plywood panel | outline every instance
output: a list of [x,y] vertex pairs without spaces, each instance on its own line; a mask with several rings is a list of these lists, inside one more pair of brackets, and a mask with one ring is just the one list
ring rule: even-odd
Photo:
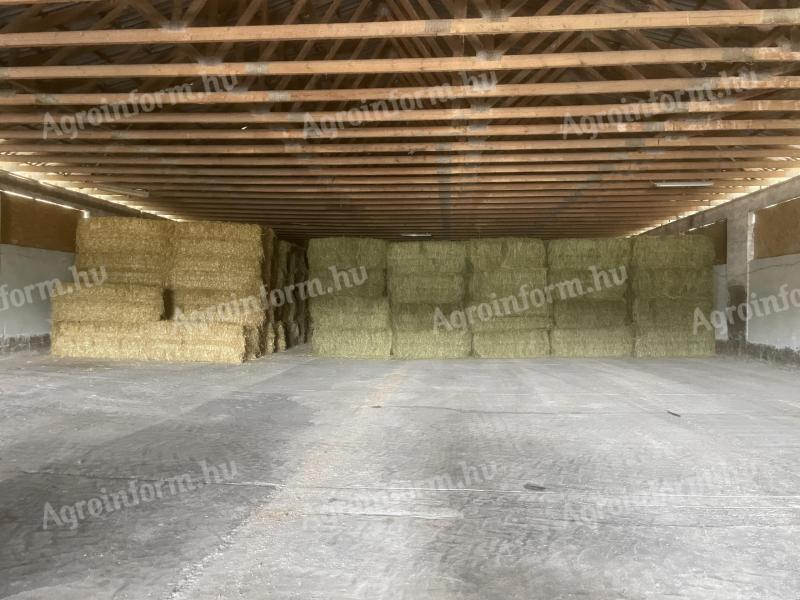
[[67,252],[74,252],[77,225],[82,216],[80,211],[41,202],[0,193],[0,243],[26,247]]
[[755,239],[755,258],[768,258],[796,254],[800,254],[800,198],[774,206],[757,212],[754,235]]

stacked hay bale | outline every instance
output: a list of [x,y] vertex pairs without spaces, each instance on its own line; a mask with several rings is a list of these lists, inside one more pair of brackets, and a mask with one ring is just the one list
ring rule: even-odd
[[635,356],[641,358],[674,357],[703,357],[715,354],[715,332],[704,327],[694,329],[695,315],[698,308],[707,318],[713,307],[713,266],[715,254],[712,241],[704,235],[692,236],[642,236],[635,239],[633,249],[633,317],[636,330]]
[[454,311],[463,310],[466,294],[467,248],[464,242],[434,241],[393,243],[389,245],[387,262],[389,295],[391,302],[392,320],[394,335],[393,356],[403,359],[443,358],[457,358],[470,356],[472,350],[472,334],[469,327],[436,327],[437,315],[449,316]]
[[386,295],[386,267],[387,243],[381,240],[358,238],[322,238],[309,241],[308,257],[310,288],[314,292],[310,299],[311,335],[313,352],[320,356],[351,358],[389,358],[392,346],[389,305]]
[[190,328],[162,320],[168,310],[165,304],[165,285],[170,276],[172,264],[172,234],[175,224],[165,221],[108,217],[82,221],[78,228],[76,266],[80,274],[93,270],[103,275],[90,287],[80,280],[53,301],[52,353],[57,357],[126,360],[190,361],[240,363],[245,357],[245,340],[241,326],[211,325]]
[[[277,281],[278,247],[279,241],[274,231],[267,227],[262,227],[262,243],[264,254],[262,265],[262,280],[267,295],[276,289]],[[265,323],[262,331],[261,350],[264,355],[273,354],[276,350],[276,310],[267,300],[265,308]]]
[[293,282],[295,285],[294,300],[296,304],[293,316],[293,322],[295,323],[296,335],[293,341],[293,345],[305,344],[308,340],[308,324],[309,318],[307,281],[309,277],[309,272],[306,255],[306,250],[299,246],[295,246],[292,253],[294,275]]
[[261,227],[253,225],[208,222],[175,223],[173,240],[174,248],[173,263],[168,283],[175,319],[191,323],[207,323],[232,325],[242,328],[249,360],[261,356],[262,337],[266,316],[266,309],[262,292],[262,262],[264,254]]
[[481,311],[472,311],[478,318],[472,318],[473,350],[475,356],[483,358],[523,358],[548,356],[550,352],[549,330],[552,325],[551,303],[534,302],[538,295],[533,293],[536,289],[543,290],[547,282],[546,255],[545,243],[540,240],[527,238],[474,239],[468,243],[471,274],[467,306],[474,306],[487,303],[493,307],[491,319],[480,319]]
[[634,333],[629,321],[629,276],[631,257],[631,244],[628,239],[567,239],[550,241],[548,245],[549,285],[554,303],[554,328],[551,334],[553,355],[559,357],[631,357],[633,350]]

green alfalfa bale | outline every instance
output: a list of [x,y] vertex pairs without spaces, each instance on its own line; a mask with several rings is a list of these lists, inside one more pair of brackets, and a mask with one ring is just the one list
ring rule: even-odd
[[311,341],[313,354],[322,357],[360,359],[388,359],[391,355],[393,340],[393,334],[391,330],[360,331],[356,330],[315,330],[312,334]]
[[465,358],[470,356],[472,352],[472,332],[462,330],[444,331],[440,330],[436,332],[432,330],[424,331],[411,331],[395,330],[392,353],[395,358],[408,360],[417,359],[434,359]]
[[631,357],[633,353],[634,333],[632,327],[623,327],[614,329],[596,329],[578,330],[554,329],[551,333],[551,342],[553,356],[565,358],[618,358]]
[[700,235],[672,235],[666,236],[644,235],[633,239],[633,266],[642,269],[691,269],[698,270],[713,266],[715,258],[715,252],[713,241],[708,236]]
[[309,270],[308,276],[310,289],[314,290],[317,295],[325,294],[339,296],[375,298],[385,297],[386,293],[387,278],[385,269],[377,269],[362,267],[341,268],[333,267],[326,267],[318,270],[313,268]]
[[310,305],[311,317],[314,329],[334,331],[341,330],[377,331],[389,329],[391,325],[390,320],[390,308],[388,298],[372,298],[324,296],[312,299]]
[[692,331],[698,318],[698,310],[704,319],[709,319],[713,308],[713,302],[710,298],[706,299],[686,300],[675,300],[659,298],[636,298],[633,303],[633,319],[638,330],[657,329],[668,329],[688,331]]
[[626,269],[613,269],[595,272],[590,269],[550,269],[548,273],[548,290],[546,295],[554,301],[582,298],[595,301],[621,299],[626,298],[630,285],[630,272]]
[[578,299],[564,301],[559,301],[554,304],[554,315],[555,327],[559,329],[578,329],[582,330],[603,329],[616,329],[628,325],[628,303],[624,300],[614,300],[602,301]]
[[713,268],[705,268],[703,269],[635,269],[632,279],[632,290],[635,297],[641,299],[712,299],[714,294]]
[[594,239],[564,239],[548,241],[547,248],[548,266],[555,270],[565,270],[588,269],[593,266],[599,269],[611,269],[621,267],[629,267],[631,262],[632,250],[631,240],[623,238],[596,238]]
[[468,244],[468,256],[473,272],[504,271],[525,271],[533,269],[546,267],[546,251],[544,241],[533,238],[486,238],[470,240]]
[[550,356],[551,351],[549,331],[545,330],[506,332],[502,333],[494,332],[473,332],[473,354],[479,358],[538,358]]
[[696,333],[682,329],[650,329],[638,331],[635,343],[634,356],[638,358],[698,358],[715,356],[716,350],[715,332],[702,327]]
[[523,271],[500,271],[474,272],[470,278],[468,294],[469,299],[473,301],[486,301],[513,296],[519,299],[526,295],[530,295],[534,289],[544,289],[547,284],[547,269],[540,268]]
[[[450,323],[450,317],[454,312],[463,310],[460,305],[449,305],[405,303],[392,303],[391,308],[391,325],[393,329],[408,332],[428,332],[441,329],[446,330],[450,329],[443,319]],[[466,329],[466,322],[462,328]]]
[[466,293],[466,287],[465,276],[458,274],[442,274],[438,275],[389,275],[389,293],[392,303],[455,304],[463,303]]
[[478,318],[473,318],[470,322],[469,326],[473,333],[509,333],[514,334],[528,332],[535,332],[538,330],[547,330],[553,327],[553,321],[552,316],[549,312],[545,313],[523,312],[524,313],[498,316],[485,320]]
[[420,241],[416,242],[397,242],[388,244],[387,267],[391,277],[424,274],[430,275],[437,274],[445,275],[466,273],[467,267],[467,247],[465,242],[445,241]]
[[307,255],[310,268],[317,272],[328,269],[332,266],[339,268],[365,267],[369,269],[386,270],[387,241],[377,239],[346,237],[331,237],[329,238],[317,238],[309,241]]

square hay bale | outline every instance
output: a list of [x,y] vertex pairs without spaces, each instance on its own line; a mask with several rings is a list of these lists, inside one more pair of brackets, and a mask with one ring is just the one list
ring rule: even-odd
[[392,302],[400,304],[409,303],[438,304],[462,304],[466,294],[466,285],[465,276],[458,274],[441,274],[439,275],[390,275],[389,280],[389,296]]
[[644,235],[633,239],[633,266],[642,269],[687,269],[698,270],[713,266],[715,259],[715,251],[712,239],[702,235],[670,235],[666,236]]
[[470,328],[474,334],[481,333],[509,333],[513,334],[529,332],[536,332],[540,330],[548,330],[552,328],[553,324],[553,319],[548,309],[548,313],[540,313],[524,312],[520,314],[514,314],[506,316],[495,317],[484,321],[478,318],[471,321]]
[[246,360],[254,360],[263,356],[262,343],[262,328],[259,326],[244,326],[245,352]]
[[260,226],[256,225],[226,222],[208,221],[175,222],[175,237],[183,239],[193,239],[199,241],[236,241],[240,243],[249,243],[251,247],[261,247],[261,241],[262,231]]
[[633,353],[634,339],[634,333],[632,327],[625,327],[614,329],[603,329],[571,330],[554,329],[551,333],[552,356],[567,358],[618,358],[631,357]]
[[605,271],[596,276],[592,270],[586,269],[550,269],[548,273],[548,286],[551,290],[550,295],[554,301],[582,298],[595,301],[621,299],[626,298],[630,285],[630,276],[629,271]]
[[273,271],[276,253],[277,253],[277,237],[273,229],[266,227],[262,227],[262,246],[263,250],[262,271],[262,281],[266,284],[268,288],[272,289],[273,279]]
[[255,275],[251,272],[240,272],[227,270],[217,272],[202,270],[173,270],[167,283],[169,288],[174,290],[183,289],[192,289],[213,290],[235,294],[243,298],[260,294],[262,285],[260,273]]
[[312,268],[308,274],[309,286],[317,291],[317,295],[324,294],[339,296],[351,296],[372,298],[386,296],[386,269],[352,267],[348,269],[333,267],[333,272],[329,266],[318,270]]
[[262,329],[261,347],[262,351],[262,355],[266,356],[274,354],[276,350],[276,340],[275,327],[272,322],[267,322]]
[[437,310],[448,319],[452,312],[463,309],[460,305],[448,305],[404,303],[405,304],[392,304],[391,309],[391,325],[393,329],[408,332],[432,332],[438,329],[442,331],[442,327],[437,327]]
[[102,279],[105,284],[152,286],[163,287],[167,279],[171,264],[168,255],[139,253],[135,252],[128,253],[108,252],[101,253],[89,252],[84,252],[76,255],[75,264],[76,269],[82,274],[91,275],[92,279]]
[[240,363],[244,361],[246,356],[246,342],[243,328],[234,325],[208,324],[188,326],[172,322],[163,321],[156,323],[128,324],[96,323],[79,323],[67,322],[54,324],[52,340],[52,354],[57,357],[68,358],[86,358],[110,360],[181,362]]
[[288,346],[285,326],[284,323],[279,321],[275,325],[275,352],[285,352]]
[[390,359],[393,339],[392,330],[374,331],[340,330],[338,331],[314,330],[311,340],[313,354],[321,357],[363,359]]
[[611,269],[619,267],[629,267],[631,263],[632,251],[632,241],[624,238],[597,238],[595,239],[563,239],[549,241],[547,245],[548,266],[552,269],[559,270],[585,270],[593,266],[599,269]]
[[238,325],[259,327],[264,323],[266,316],[265,305],[260,295],[243,296],[239,294],[218,290],[190,289],[179,288],[171,291],[169,295],[173,311],[170,317],[176,320],[187,320],[191,322],[225,323]]
[[633,303],[633,318],[638,330],[651,329],[668,329],[686,331],[693,331],[694,327],[696,311],[700,310],[707,320],[713,309],[713,302],[710,298],[693,300],[676,300],[657,298],[636,298]]
[[578,329],[582,330],[605,329],[616,329],[628,325],[628,303],[624,300],[614,300],[602,301],[575,299],[573,300],[561,301],[554,303],[554,315],[555,327],[559,329]]
[[313,299],[310,304],[311,317],[315,331],[322,330],[335,332],[344,330],[375,331],[387,330],[391,327],[389,301],[385,298],[370,298],[326,296]]
[[167,257],[171,252],[171,238],[174,223],[166,220],[113,217],[92,217],[94,218],[79,220],[77,231],[77,253],[103,254],[112,253],[124,254],[128,253],[142,255]]
[[89,288],[77,288],[73,286],[65,286],[63,294],[52,297],[52,321],[57,322],[69,321],[93,323],[136,323],[159,322],[165,313],[164,299],[161,287],[121,285],[102,285]]
[[638,358],[697,358],[714,356],[716,352],[715,332],[702,328],[696,335],[685,330],[665,329],[638,330],[635,342],[634,356]]
[[632,281],[632,290],[635,297],[641,299],[713,299],[714,291],[713,268],[699,269],[635,269]]
[[[543,289],[547,284],[547,269],[541,268],[524,271],[504,271],[474,272],[470,278],[468,296],[472,301],[489,301],[498,298],[515,297],[520,301],[525,294],[529,294],[534,289]],[[526,291],[522,290],[523,286],[527,286]]]
[[183,260],[185,264],[207,261],[214,259],[221,262],[230,264],[232,263],[250,268],[261,269],[264,252],[263,244],[235,239],[223,240],[195,238],[189,237],[177,237],[173,240],[174,256]]
[[387,242],[378,239],[343,237],[332,237],[328,238],[310,239],[307,252],[309,265],[315,272],[326,271],[332,266],[345,269],[363,267],[376,270],[386,270]]
[[532,331],[506,332],[505,333],[491,332],[473,332],[473,352],[476,357],[481,358],[538,358],[550,356],[551,351],[549,331],[544,330]]
[[535,238],[510,238],[494,238],[476,239],[468,241],[468,256],[473,271],[477,272],[500,271],[528,271],[533,269],[546,267],[546,249],[543,241]]
[[467,269],[467,247],[465,242],[445,241],[420,241],[418,242],[400,242],[390,243],[388,247],[387,266],[391,276],[405,276],[421,274],[439,274],[444,275],[465,273]]
[[392,353],[395,358],[407,360],[418,359],[434,359],[465,358],[470,356],[472,352],[472,332],[458,330],[447,332],[440,331],[436,334],[432,330],[424,331],[411,331],[395,330]]

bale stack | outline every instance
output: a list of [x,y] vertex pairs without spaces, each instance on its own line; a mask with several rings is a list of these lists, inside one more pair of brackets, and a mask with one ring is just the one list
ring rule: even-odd
[[313,352],[320,356],[347,358],[389,358],[392,347],[389,303],[386,297],[386,267],[387,243],[381,240],[358,238],[322,238],[310,240],[308,250],[308,276],[317,297],[310,297],[311,336]]
[[391,301],[392,321],[394,336],[393,354],[396,358],[407,359],[442,358],[458,358],[470,356],[472,349],[472,334],[469,328],[457,328],[435,327],[437,309],[448,316],[455,310],[463,310],[466,296],[467,248],[464,242],[434,241],[393,243],[389,245],[387,262],[389,296]]
[[[631,357],[633,350],[634,333],[629,321],[629,277],[631,257],[631,245],[628,239],[567,239],[550,241],[548,245],[549,282],[554,303],[554,328],[551,334],[553,355],[559,357]],[[596,279],[595,272],[606,274]]]
[[695,313],[699,308],[707,318],[713,307],[713,265],[715,254],[712,241],[704,235],[688,236],[642,236],[635,239],[633,247],[633,318],[636,329],[635,356],[639,358],[682,357],[699,357],[712,356],[715,352],[715,333],[703,327],[694,332]]
[[[264,252],[264,258],[262,262],[262,280],[267,294],[276,288],[278,247],[279,242],[275,231],[268,227],[262,227],[262,244]],[[261,344],[261,350],[264,355],[273,354],[276,350],[276,309],[267,303],[265,310],[265,323],[262,331]]]
[[173,263],[168,282],[170,290],[174,318],[194,323],[233,325],[241,328],[247,350],[246,355],[249,360],[262,355],[262,339],[266,316],[262,293],[262,262],[264,254],[262,231],[259,226],[228,223],[204,222],[175,223],[173,240],[174,248]]
[[496,238],[472,240],[468,243],[469,263],[471,272],[467,306],[473,306],[488,303],[499,303],[501,315],[486,320],[472,319],[473,351],[476,357],[487,358],[523,358],[549,356],[550,352],[549,330],[552,325],[551,305],[547,303],[537,306],[531,302],[531,292],[535,289],[544,289],[547,282],[546,253],[544,241],[528,238]]
[[308,341],[309,329],[308,289],[307,284],[309,277],[309,272],[306,254],[306,250],[299,246],[295,246],[293,254],[294,264],[294,282],[296,289],[294,296],[296,307],[293,316],[297,331],[295,345],[306,343]]

